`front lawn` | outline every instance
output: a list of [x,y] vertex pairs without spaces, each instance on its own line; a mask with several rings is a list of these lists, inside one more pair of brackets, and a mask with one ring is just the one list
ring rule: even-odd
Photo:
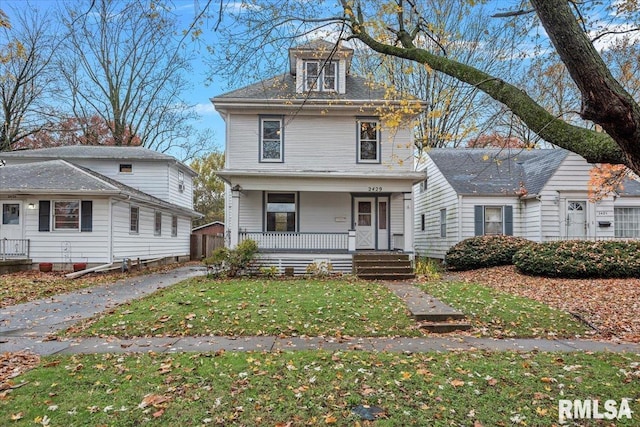
[[[374,426],[547,426],[558,423],[558,399],[585,399],[616,400],[619,406],[624,397],[633,412],[631,420],[624,418],[600,424],[589,420],[581,421],[580,425],[638,426],[640,414],[638,388],[640,360],[637,355],[612,354],[479,352],[402,354],[393,353],[303,351],[272,353],[173,354],[61,356],[43,358],[41,366],[15,379],[14,388],[2,392],[0,402],[0,424],[20,426],[45,425],[55,426],[140,425],[184,426],[201,425],[298,426],[310,425]],[[380,417],[374,424],[360,419],[352,410],[368,410],[360,405],[380,407]]]
[[71,329],[72,335],[112,335],[121,337],[167,335],[177,336],[190,335],[234,335],[341,336],[421,336],[420,332],[408,314],[405,304],[381,284],[353,279],[327,280],[273,280],[263,279],[212,280],[203,277],[189,280],[160,291],[146,298],[126,304],[94,321],[79,325]]

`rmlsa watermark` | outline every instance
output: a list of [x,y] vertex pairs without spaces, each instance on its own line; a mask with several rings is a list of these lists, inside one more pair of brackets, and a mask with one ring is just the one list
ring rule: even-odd
[[633,412],[630,408],[629,399],[622,398],[619,402],[615,400],[607,400],[603,403],[599,400],[568,400],[562,399],[558,401],[558,420],[560,424],[570,420],[583,419],[596,419],[619,420],[623,418],[631,419]]

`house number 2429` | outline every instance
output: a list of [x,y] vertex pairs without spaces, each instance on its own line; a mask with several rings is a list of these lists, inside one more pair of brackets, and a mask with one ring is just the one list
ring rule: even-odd
[[380,186],[369,186],[368,189],[369,192],[382,192],[383,190],[384,189]]

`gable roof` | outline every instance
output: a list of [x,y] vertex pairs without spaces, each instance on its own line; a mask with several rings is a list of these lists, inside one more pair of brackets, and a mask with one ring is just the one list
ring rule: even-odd
[[285,73],[217,96],[211,100],[215,103],[234,100],[246,102],[253,100],[261,102],[267,102],[285,104],[290,104],[293,100],[298,101],[325,100],[364,101],[384,100],[386,91],[382,86],[373,84],[365,78],[351,75],[346,76],[347,93],[329,92],[297,93],[295,76]]
[[217,225],[219,225],[223,227],[225,226],[225,223],[221,221],[214,221],[209,223],[193,228],[192,227],[192,231],[197,231],[205,228],[210,227]]
[[511,149],[444,148],[430,150],[427,154],[442,173],[447,181],[459,195],[515,195],[523,186],[530,195],[538,194],[556,171],[569,152],[562,149],[539,149],[533,150]]
[[62,146],[1,152],[0,157],[8,159],[14,158],[40,160],[61,159],[95,159],[128,160],[159,161],[175,162],[180,165],[185,169],[195,174],[195,172],[172,156],[139,146],[108,146],[100,145],[96,146],[88,145],[69,145]]
[[618,195],[622,197],[635,196],[640,196],[640,183],[638,180],[627,178],[623,183],[623,188],[617,191]]
[[64,160],[48,160],[0,167],[0,194],[44,194],[120,196],[131,198],[137,201],[151,204],[182,213],[194,217],[203,216],[193,210],[165,201],[93,171]]

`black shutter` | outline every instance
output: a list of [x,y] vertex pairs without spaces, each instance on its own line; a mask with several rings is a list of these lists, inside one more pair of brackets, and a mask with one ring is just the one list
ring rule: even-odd
[[513,207],[509,205],[505,206],[504,207],[504,234],[509,236],[513,235]]
[[92,232],[92,201],[86,201],[84,199],[81,203],[81,232]]
[[484,233],[484,207],[481,205],[474,205],[474,216],[475,236],[482,236]]
[[40,200],[39,203],[39,228],[38,228],[40,232],[46,232],[50,231],[50,200]]

